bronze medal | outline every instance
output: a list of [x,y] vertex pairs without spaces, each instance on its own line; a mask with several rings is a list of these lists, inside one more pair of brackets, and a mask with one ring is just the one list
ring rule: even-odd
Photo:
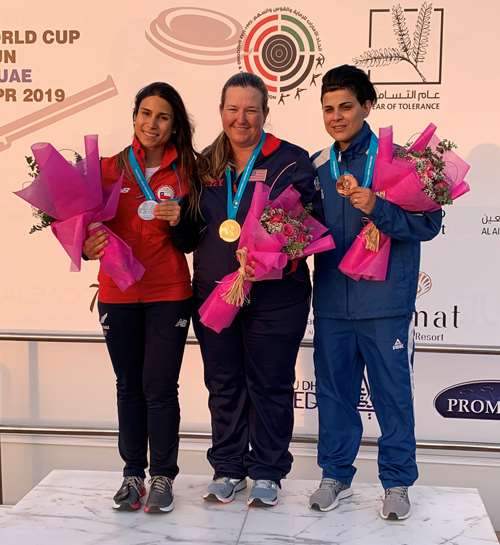
[[336,183],[336,187],[337,191],[340,195],[344,197],[348,196],[351,189],[358,186],[356,178],[350,174],[344,174],[339,177]]

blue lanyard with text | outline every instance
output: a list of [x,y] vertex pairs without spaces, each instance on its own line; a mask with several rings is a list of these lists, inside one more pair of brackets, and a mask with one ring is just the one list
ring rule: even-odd
[[[140,167],[133,151],[132,147],[130,146],[128,156],[129,162],[137,182],[146,199],[149,200],[157,201],[153,191],[150,187],[146,178]],[[177,179],[177,183],[179,192],[181,191],[180,181],[175,162],[171,164],[174,171]],[[179,196],[171,199],[172,200],[178,201],[180,200]]]
[[[378,148],[378,138],[372,133],[367,154],[367,161],[365,166],[363,182],[361,187],[367,188],[371,186],[375,163],[375,160]],[[339,165],[333,143],[330,150],[330,173],[333,181],[337,181],[340,176],[340,170]]]
[[253,151],[251,156],[246,165],[240,179],[236,193],[233,198],[231,174],[230,168],[226,166],[225,174],[227,190],[227,218],[235,220],[243,194],[247,185],[256,160],[262,148],[265,138],[265,133],[263,130],[258,144]]

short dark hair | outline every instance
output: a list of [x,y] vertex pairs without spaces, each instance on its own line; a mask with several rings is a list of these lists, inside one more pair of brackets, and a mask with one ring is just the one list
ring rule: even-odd
[[344,64],[331,69],[322,77],[321,100],[326,93],[341,89],[349,89],[356,97],[361,106],[368,100],[373,104],[377,102],[377,97],[375,89],[367,74],[363,70],[351,65]]

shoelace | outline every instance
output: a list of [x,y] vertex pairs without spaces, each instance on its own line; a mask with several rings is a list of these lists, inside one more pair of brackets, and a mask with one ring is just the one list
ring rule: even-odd
[[337,493],[344,488],[345,488],[345,485],[339,481],[335,479],[329,478],[323,478],[320,483],[319,489],[323,489],[328,488],[333,488],[335,491]]
[[277,485],[274,481],[270,480],[265,480],[257,479],[255,482],[255,487],[267,489],[276,489]]
[[144,485],[144,480],[139,477],[134,476],[124,477],[124,483],[126,486],[134,488],[137,492],[139,495]]
[[403,499],[407,499],[408,497],[408,491],[407,487],[394,487],[386,490],[385,493],[386,498],[392,494],[398,495]]
[[167,489],[171,489],[172,484],[170,478],[163,476],[153,476],[150,480],[151,489],[159,492],[160,493],[164,493]]

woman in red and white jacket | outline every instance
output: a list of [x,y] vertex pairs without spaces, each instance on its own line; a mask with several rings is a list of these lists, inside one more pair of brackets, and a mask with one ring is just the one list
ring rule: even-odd
[[[146,492],[144,483],[148,444],[150,451],[149,469],[151,488],[144,508],[146,512],[167,512],[173,509],[172,483],[177,474],[178,436],[180,417],[178,397],[178,378],[189,324],[192,295],[189,270],[184,254],[173,245],[172,239],[181,214],[195,213],[198,206],[195,157],[192,142],[192,128],[182,99],[174,87],[159,81],[141,89],[135,99],[133,114],[134,138],[132,144],[115,156],[101,160],[103,184],[113,183],[124,171],[124,177],[117,213],[106,225],[130,246],[135,256],[145,268],[144,276],[123,293],[103,270],[99,271],[99,314],[116,377],[119,430],[119,452],[125,463],[123,484],[114,496],[114,508],[124,510],[138,510]],[[98,230],[85,240],[84,253],[88,259],[99,259],[106,252],[107,234]]]

